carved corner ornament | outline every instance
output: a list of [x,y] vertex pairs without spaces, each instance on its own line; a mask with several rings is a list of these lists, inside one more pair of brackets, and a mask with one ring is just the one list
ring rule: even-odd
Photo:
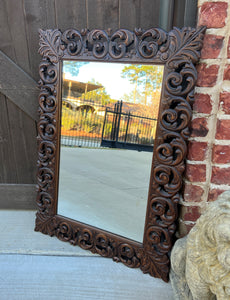
[[[133,32],[125,29],[121,29],[114,32],[96,29],[90,31],[86,29],[79,31],[75,29],[69,29],[63,32],[59,30],[40,30],[40,45],[39,52],[43,58],[39,67],[40,81],[39,110],[40,118],[38,124],[38,172],[37,176],[38,184],[36,225],[35,230],[51,236],[55,236],[62,240],[107,257],[133,268],[140,268],[143,272],[162,279],[167,282],[169,271],[169,253],[172,247],[178,214],[177,210],[182,182],[182,177],[187,148],[186,141],[189,135],[189,125],[192,115],[191,106],[194,96],[194,88],[197,76],[195,65],[199,60],[205,26],[197,29],[187,28],[175,28],[168,33],[158,28],[153,28],[146,30],[137,29]],[[164,65],[164,74],[156,135],[152,163],[143,244],[67,218],[57,214],[60,140],[61,84],[62,61],[66,59],[85,61],[106,61],[111,62],[159,64]]]

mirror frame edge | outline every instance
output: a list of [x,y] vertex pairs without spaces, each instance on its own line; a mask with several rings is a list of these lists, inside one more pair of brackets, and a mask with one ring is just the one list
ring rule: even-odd
[[[192,114],[191,106],[197,74],[195,66],[199,59],[205,27],[195,29],[185,27],[181,29],[175,28],[168,33],[158,28],[151,28],[145,31],[140,29],[133,31],[121,29],[114,32],[96,29],[90,31],[86,29],[79,31],[75,29],[67,29],[63,33],[57,29],[40,30],[39,52],[42,56],[42,60],[39,66],[40,81],[39,110],[40,118],[38,124],[38,183],[37,188],[38,192],[36,201],[38,208],[35,230],[51,236],[55,235],[61,240],[110,258],[117,262],[121,262],[129,267],[139,268],[144,272],[168,282],[169,266],[169,254],[173,244],[178,212],[177,205],[179,201],[187,148],[186,141],[189,136],[189,125]],[[109,232],[57,215],[58,176],[60,147],[61,78],[62,64],[63,59],[133,63],[159,64],[164,65],[164,73],[156,134],[151,172],[143,240],[142,244]]]

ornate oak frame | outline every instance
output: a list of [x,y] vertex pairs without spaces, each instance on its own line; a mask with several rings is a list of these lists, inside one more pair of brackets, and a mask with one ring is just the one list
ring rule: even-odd
[[[175,28],[168,33],[161,29],[153,28],[145,31],[138,29],[133,32],[123,29],[114,32],[102,30],[81,30],[69,29],[63,33],[58,30],[40,30],[40,44],[39,53],[43,56],[40,65],[40,86],[39,107],[40,119],[38,125],[38,187],[37,204],[39,209],[36,216],[36,225],[35,230],[51,236],[55,235],[61,240],[110,258],[117,262],[121,262],[130,267],[135,268],[139,267],[143,272],[162,279],[167,282],[169,270],[169,253],[172,246],[174,233],[176,228],[177,210],[182,184],[182,174],[185,168],[184,161],[187,149],[186,140],[189,135],[189,123],[191,119],[191,104],[193,100],[194,89],[197,73],[194,65],[199,59],[205,27],[197,29],[186,28],[180,29]],[[76,221],[57,215],[59,159],[61,95],[61,80],[62,62],[63,60],[96,61],[159,64],[164,64],[164,76],[152,165],[146,216],[143,244],[128,239]]]

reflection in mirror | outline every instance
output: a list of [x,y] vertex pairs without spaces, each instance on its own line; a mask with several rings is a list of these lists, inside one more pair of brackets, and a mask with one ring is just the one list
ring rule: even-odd
[[152,156],[159,106],[163,73],[163,66],[152,65],[67,61],[63,61],[62,95],[61,132],[58,207],[58,214],[137,241],[142,242],[143,236]]

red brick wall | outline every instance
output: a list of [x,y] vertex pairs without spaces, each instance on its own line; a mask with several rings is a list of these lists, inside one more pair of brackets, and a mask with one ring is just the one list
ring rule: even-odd
[[197,86],[195,90],[195,101],[193,107],[193,116],[191,128],[191,136],[189,142],[188,149],[183,197],[181,203],[179,225],[179,237],[187,234],[194,224],[197,219],[207,206],[209,201],[214,201],[224,190],[230,190],[230,0],[214,1],[200,0],[198,3],[198,25],[203,25],[207,26],[200,62],[197,67],[198,75]]

